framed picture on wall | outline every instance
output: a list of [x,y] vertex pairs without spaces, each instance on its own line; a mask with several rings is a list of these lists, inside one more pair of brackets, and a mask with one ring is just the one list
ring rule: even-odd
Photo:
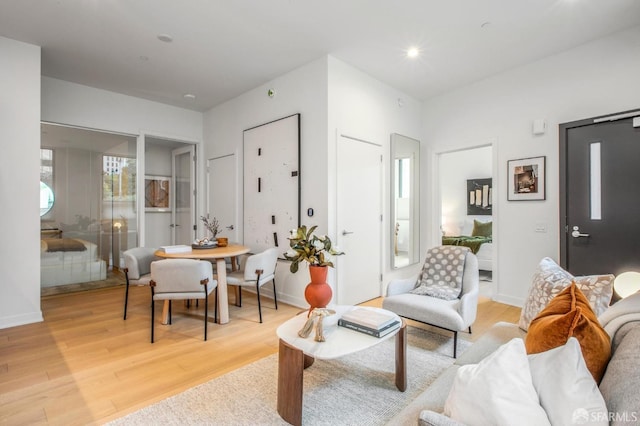
[[480,179],[471,179],[467,180],[467,215],[492,215],[492,178],[484,178]]
[[171,177],[155,176],[145,176],[145,211],[150,212],[171,212]]
[[508,161],[508,201],[523,201],[546,200],[545,175],[545,156],[541,156]]

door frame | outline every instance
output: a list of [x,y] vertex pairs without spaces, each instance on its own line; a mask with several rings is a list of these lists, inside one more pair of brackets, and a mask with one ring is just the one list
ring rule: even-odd
[[138,244],[141,248],[146,246],[146,216],[144,196],[138,196],[144,193],[145,184],[146,162],[145,154],[146,148],[146,139],[151,138],[162,139],[187,144],[194,145],[196,149],[196,160],[195,162],[196,168],[195,172],[196,204],[193,211],[198,212],[198,206],[203,205],[200,199],[202,191],[199,190],[201,183],[205,177],[202,174],[205,168],[202,163],[204,156],[197,154],[202,152],[202,140],[196,140],[177,135],[168,134],[149,130],[141,130],[137,138],[136,150],[137,162],[137,181],[136,183],[138,219]]
[[570,129],[587,126],[608,121],[615,121],[636,116],[640,116],[640,109],[634,109],[626,111],[598,116],[559,124],[559,224],[560,246],[560,266],[566,269],[568,258],[568,244],[569,226],[567,214],[567,198],[568,194],[567,185],[567,177],[568,145],[567,134]]
[[501,199],[497,194],[502,194],[502,188],[499,161],[499,146],[497,138],[488,138],[483,142],[467,145],[462,145],[453,149],[433,150],[431,157],[431,166],[427,172],[431,177],[432,185],[425,185],[427,191],[431,189],[431,194],[422,194],[426,202],[430,202],[431,206],[430,213],[430,226],[425,228],[431,230],[426,247],[422,250],[442,244],[441,222],[442,202],[440,175],[440,161],[441,155],[481,148],[491,146],[492,150],[492,192],[494,196],[492,207],[492,235],[493,245],[492,272],[492,280],[489,286],[491,300],[500,293],[498,291],[500,271],[499,266],[499,217]]

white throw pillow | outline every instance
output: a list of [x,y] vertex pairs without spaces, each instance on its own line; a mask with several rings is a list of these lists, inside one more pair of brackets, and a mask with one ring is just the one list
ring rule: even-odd
[[586,366],[579,342],[575,337],[570,337],[565,345],[537,354],[528,355],[533,384],[537,392],[542,406],[546,412],[552,425],[586,425],[593,426],[600,425],[605,426],[609,424],[607,407],[600,391],[592,375]]
[[532,382],[529,364],[523,339],[516,338],[503,345],[478,364],[465,365],[459,368],[444,408],[444,413],[455,420],[470,426],[510,426],[516,424],[520,426],[541,426],[550,424],[544,409],[540,406],[538,396]]

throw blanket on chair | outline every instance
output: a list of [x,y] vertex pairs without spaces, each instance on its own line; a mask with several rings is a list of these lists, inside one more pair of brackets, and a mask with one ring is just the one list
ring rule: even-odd
[[459,298],[462,291],[462,280],[466,255],[471,250],[467,247],[451,246],[439,246],[428,250],[426,258],[423,267],[421,276],[416,287],[410,292],[414,294],[430,296],[446,300],[453,300]]

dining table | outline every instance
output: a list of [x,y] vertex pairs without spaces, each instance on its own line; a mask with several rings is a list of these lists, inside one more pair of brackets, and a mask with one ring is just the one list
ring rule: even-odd
[[[232,259],[232,265],[236,265],[235,259],[239,256],[250,252],[250,247],[238,244],[230,244],[224,247],[202,248],[193,248],[189,251],[168,253],[161,249],[156,251],[155,255],[162,258],[207,260],[213,262],[215,261],[217,272],[218,302],[219,324],[225,324],[229,322],[229,316],[228,293],[226,278],[226,258]],[[169,308],[168,301],[165,301],[162,317],[165,324],[169,314]]]

